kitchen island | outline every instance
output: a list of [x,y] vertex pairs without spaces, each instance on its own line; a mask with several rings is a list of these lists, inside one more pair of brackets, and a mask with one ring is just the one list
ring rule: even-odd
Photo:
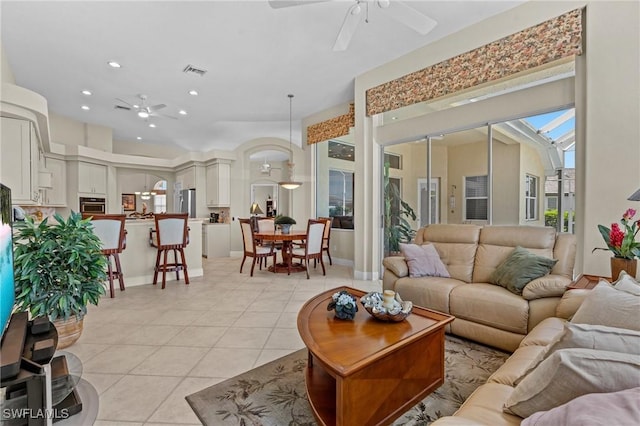
[[[125,227],[127,232],[126,239],[126,248],[120,255],[122,270],[126,287],[148,284],[152,284],[156,257],[157,249],[149,244],[149,230],[155,228],[155,221],[151,219],[139,219],[135,220],[126,220]],[[189,219],[189,243],[184,250],[190,278],[198,277],[203,275],[202,258],[202,219]],[[167,283],[175,281],[175,273],[167,273]],[[180,285],[184,285],[184,274],[180,273]],[[161,276],[159,282],[161,286]]]

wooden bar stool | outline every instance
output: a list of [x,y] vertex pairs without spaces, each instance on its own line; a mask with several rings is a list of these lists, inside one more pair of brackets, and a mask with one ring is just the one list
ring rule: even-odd
[[114,279],[118,279],[121,291],[125,290],[124,280],[120,262],[119,255],[126,247],[125,214],[109,214],[99,215],[83,214],[83,219],[90,218],[93,226],[93,231],[100,239],[102,243],[102,252],[107,258],[108,276],[110,288],[110,297],[114,299]]
[[[157,247],[157,253],[154,273],[153,284],[156,284],[159,272],[162,271],[162,289],[164,289],[166,284],[166,272],[176,271],[176,280],[180,280],[179,273],[180,269],[184,271],[185,284],[189,285],[189,280],[184,249],[189,243],[188,213],[179,213],[177,214],[157,214],[154,216],[155,224],[155,230],[150,230],[150,245]],[[174,260],[173,264],[168,262],[168,254],[169,250],[173,252]],[[180,260],[178,257],[178,252],[180,255]]]

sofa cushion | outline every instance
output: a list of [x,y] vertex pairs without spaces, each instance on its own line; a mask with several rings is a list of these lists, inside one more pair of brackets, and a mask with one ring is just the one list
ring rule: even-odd
[[505,404],[505,411],[525,418],[538,411],[548,410],[565,403],[579,396],[596,392],[612,392],[640,386],[640,359],[637,355],[633,355],[616,352],[587,349],[581,349],[572,348],[559,350],[555,352],[541,363],[517,385]]
[[499,285],[506,288],[514,294],[521,295],[523,288],[533,280],[544,276],[548,274],[557,261],[546,257],[535,255],[522,247],[517,246],[511,253],[494,271],[489,278],[489,282]]
[[542,321],[526,335],[519,346],[545,346],[551,343],[557,336],[563,332],[566,320],[555,317],[549,317]]
[[522,297],[528,300],[533,300],[541,298],[556,297],[561,297],[566,291],[566,289],[572,282],[571,278],[562,275],[548,274],[530,281],[523,289],[522,292]]
[[625,328],[636,330],[640,330],[640,296],[636,296],[623,290],[618,290],[606,282],[601,282],[592,289],[570,321],[574,323],[583,323]]
[[400,243],[400,249],[404,257],[408,267],[410,277],[422,277],[426,276],[443,277],[450,277],[449,273],[440,259],[439,255],[435,248],[432,244],[425,244],[421,245]]
[[490,282],[489,277],[493,272],[509,255],[515,247],[520,246],[537,255],[549,258],[555,257],[553,252],[556,236],[554,228],[535,226],[484,226],[481,231],[475,262],[472,282]]
[[508,399],[514,389],[510,386],[497,383],[486,383],[475,390],[456,412],[455,416],[461,417],[467,419],[486,425],[496,426],[507,425],[519,425],[522,419],[519,417],[503,412],[502,407],[504,401]]
[[433,243],[439,254],[440,258],[446,267],[451,277],[468,283],[471,282],[479,235],[481,227],[474,225],[433,224],[419,229],[414,240],[416,244]]
[[567,319],[571,319],[575,313],[579,308],[583,302],[586,297],[590,294],[591,290],[589,289],[572,289],[564,293],[560,302],[556,308],[556,316],[560,318]]
[[503,330],[521,334],[526,334],[528,330],[528,305],[527,301],[503,288],[495,285],[483,283],[475,283],[456,287],[452,290],[450,298],[450,313],[457,317]]
[[524,376],[540,358],[540,354],[544,353],[545,347],[543,346],[532,345],[519,347],[505,362],[505,363],[488,378],[487,382],[499,383],[511,386],[515,386],[517,380]]
[[470,285],[452,278],[433,277],[410,278],[406,277],[396,281],[394,289],[402,298],[403,300],[410,301],[415,305],[435,310],[449,314],[450,304],[450,295],[453,288],[463,285]]
[[521,426],[551,426],[568,424],[570,418],[570,424],[596,426],[625,425],[637,425],[640,421],[640,388],[633,388],[616,392],[587,394],[547,411],[536,412],[522,421]]

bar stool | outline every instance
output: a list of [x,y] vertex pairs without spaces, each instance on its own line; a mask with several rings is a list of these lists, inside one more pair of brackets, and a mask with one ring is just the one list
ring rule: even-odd
[[[162,271],[162,289],[164,289],[166,284],[166,272],[176,271],[176,280],[180,280],[179,273],[180,269],[184,271],[185,284],[189,285],[189,280],[186,261],[184,253],[184,249],[189,243],[188,213],[179,213],[177,214],[157,214],[154,216],[155,224],[155,229],[150,230],[150,245],[157,248],[156,262],[154,272],[153,284],[156,284],[159,272]],[[168,262],[168,252],[173,251],[174,260],[173,264]],[[178,258],[178,252],[180,255],[180,261]],[[161,264],[161,257],[164,258]]]
[[[114,299],[114,279],[118,279],[121,291],[125,290],[124,280],[120,262],[119,255],[126,247],[125,214],[107,214],[101,215],[83,214],[83,219],[90,218],[93,226],[93,231],[102,242],[102,252],[107,258],[108,277],[110,288],[110,297]],[[115,265],[115,272],[113,267]]]

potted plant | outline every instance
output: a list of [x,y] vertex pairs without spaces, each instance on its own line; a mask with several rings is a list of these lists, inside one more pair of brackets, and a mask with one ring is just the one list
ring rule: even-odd
[[640,230],[640,220],[633,220],[637,210],[632,209],[628,209],[623,215],[620,221],[624,230],[616,223],[612,223],[611,228],[598,224],[598,228],[608,248],[594,248],[592,252],[596,250],[610,250],[614,255],[611,259],[612,280],[616,280],[621,270],[624,270],[632,276],[636,276],[637,262],[636,258],[640,258],[640,241],[636,241],[636,236]]
[[[389,172],[389,163],[385,163],[384,168],[384,206],[385,210],[384,219],[384,232],[385,254],[397,253],[401,250],[399,244],[402,242],[406,243],[411,241],[415,235],[415,232],[406,218],[416,221],[416,214],[412,207],[401,198],[399,189],[390,181]],[[399,215],[393,216],[392,207],[394,204],[399,206]]]
[[291,225],[296,224],[296,221],[292,218],[288,216],[282,215],[277,215],[274,221],[275,224],[280,226],[281,229],[283,234],[289,234]]
[[58,331],[58,349],[72,345],[79,337],[82,331],[82,322],[89,303],[97,305],[100,297],[105,293],[104,283],[107,277],[105,270],[107,259],[101,252],[101,241],[94,233],[89,219],[83,219],[80,213],[72,212],[66,221],[58,213],[54,217],[57,223],[48,224],[48,218],[39,223],[34,222],[33,218],[27,217],[25,222],[17,223],[14,258],[16,293],[16,309],[30,312],[32,317],[48,316]]

